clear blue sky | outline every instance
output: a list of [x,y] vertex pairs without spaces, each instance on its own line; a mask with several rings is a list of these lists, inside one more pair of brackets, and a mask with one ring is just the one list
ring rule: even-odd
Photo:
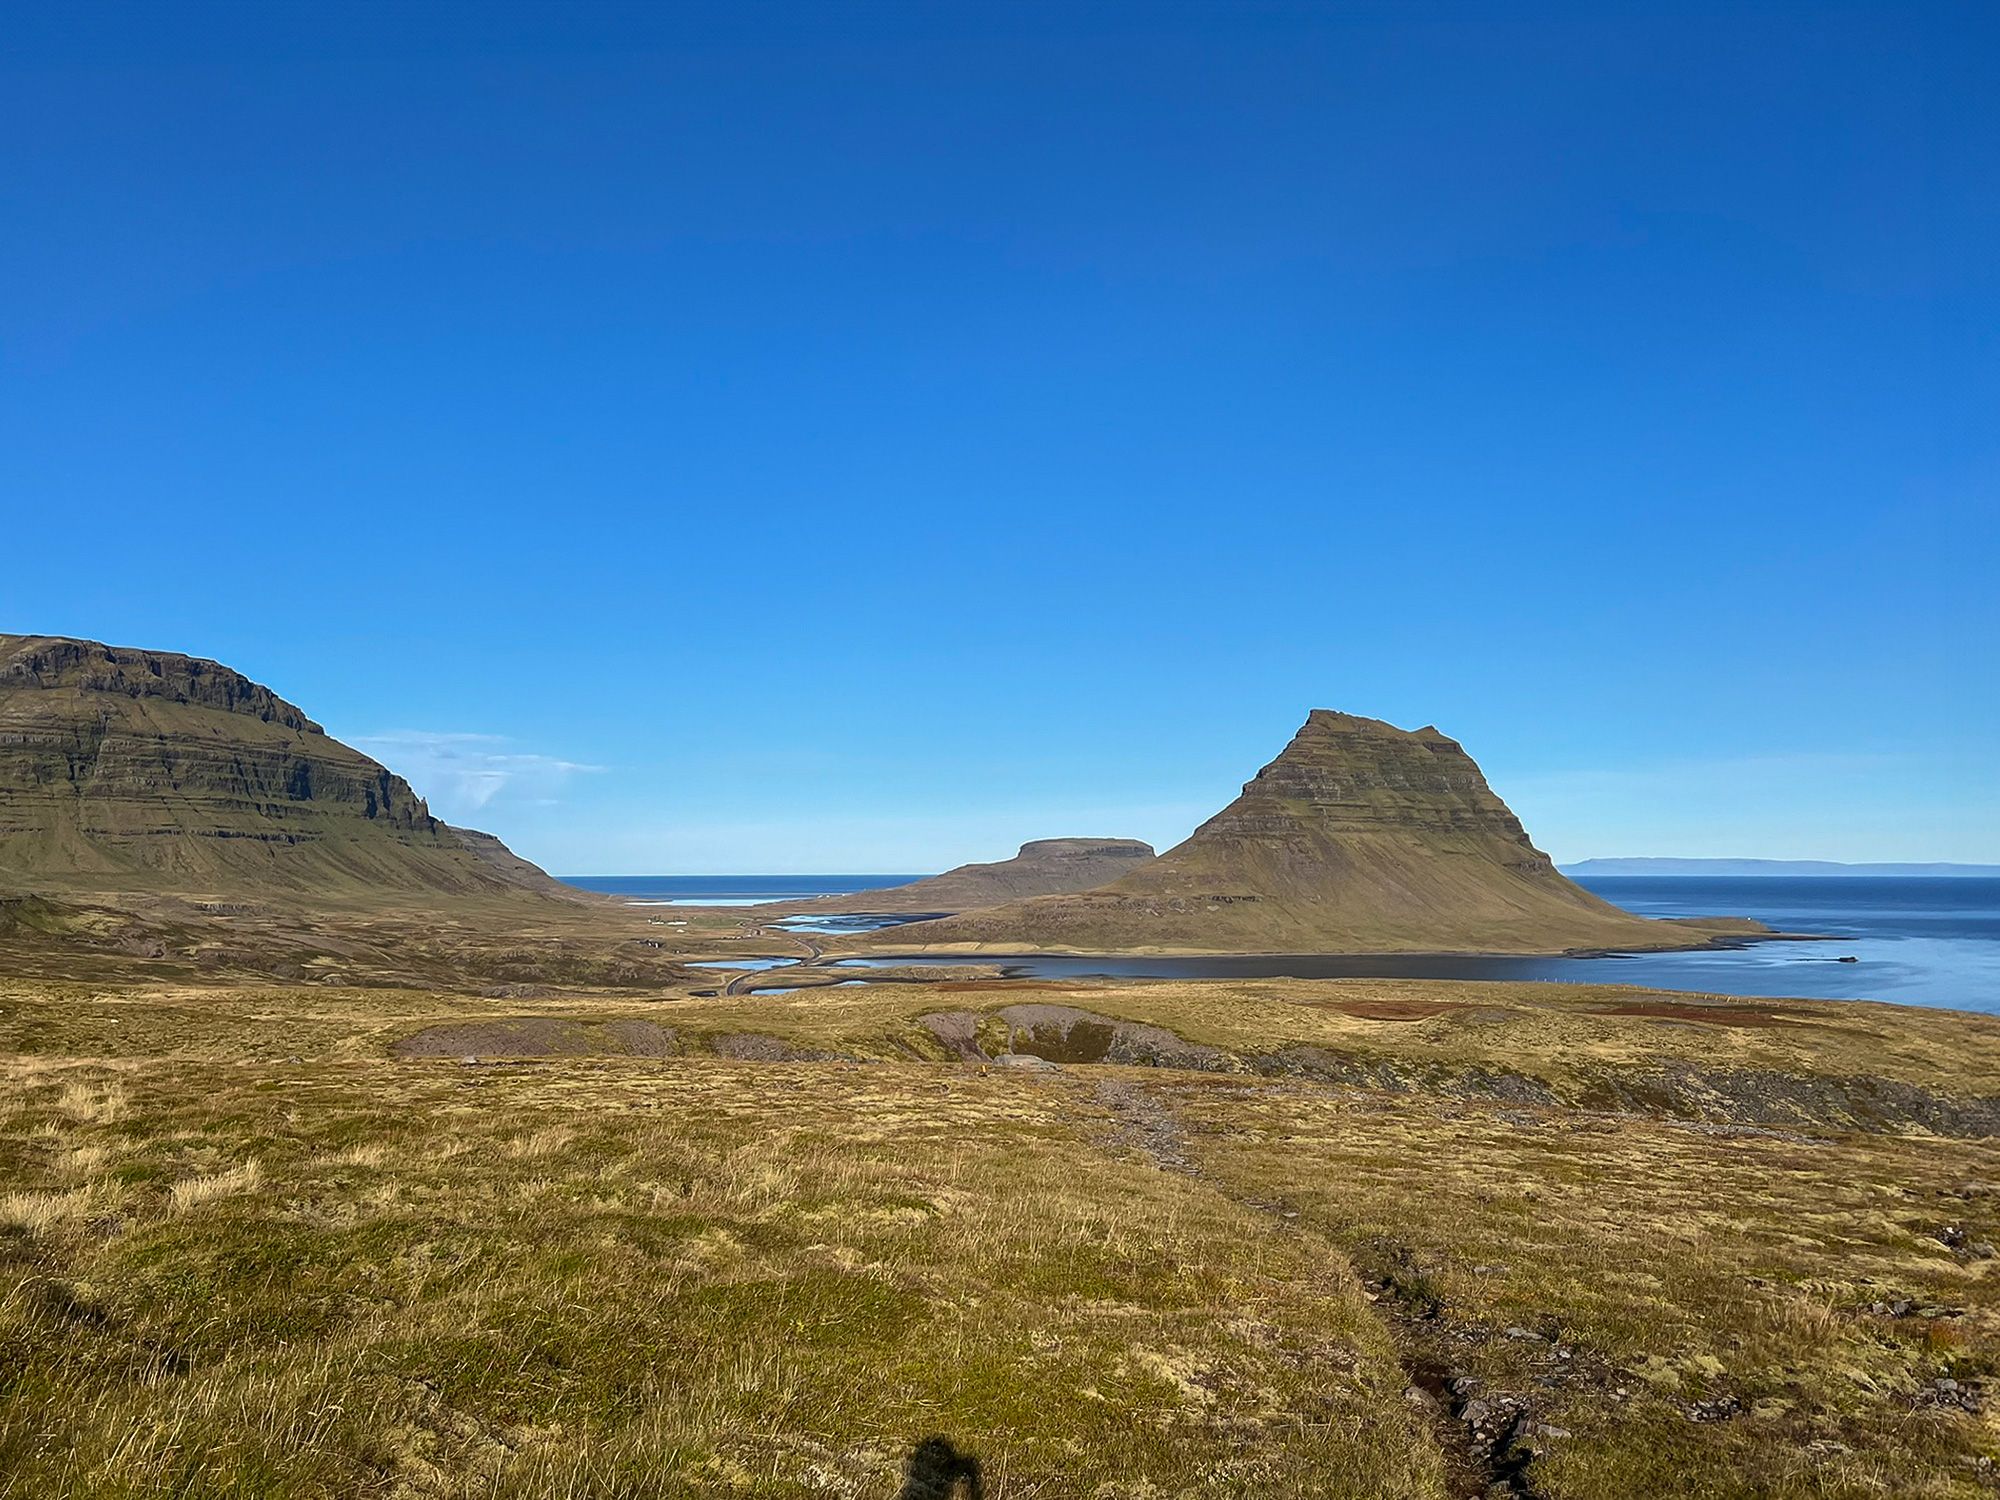
[[9,4],[0,49],[0,626],[210,654],[268,682],[405,773],[437,804],[561,872],[930,869],[1046,834],[1182,836],[1273,754],[1315,704],[1443,728],[1463,740],[1553,853],[2000,859],[2000,7],[1988,3],[1111,5]]

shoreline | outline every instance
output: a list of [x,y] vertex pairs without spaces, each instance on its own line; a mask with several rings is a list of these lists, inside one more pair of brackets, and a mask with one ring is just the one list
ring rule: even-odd
[[829,957],[921,961],[928,958],[1036,959],[1041,958],[1092,959],[1209,959],[1253,961],[1310,960],[1324,961],[1386,959],[1475,961],[1589,959],[1681,953],[1740,951],[1765,942],[1839,942],[1838,934],[1775,932],[1716,935],[1703,941],[1653,946],[1519,950],[1376,949],[1346,950],[1247,950],[1167,947],[1115,949],[1017,945],[1002,948],[977,944],[938,944],[919,949],[849,949],[828,945]]

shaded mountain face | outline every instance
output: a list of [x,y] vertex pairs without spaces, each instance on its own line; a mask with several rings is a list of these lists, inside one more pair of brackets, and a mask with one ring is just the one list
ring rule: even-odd
[[560,894],[564,888],[489,836],[454,829],[434,817],[404,779],[336,739],[271,690],[214,661],[57,637],[0,635],[0,883],[20,887],[128,885],[199,890],[256,888],[335,893],[374,890]]
[[1037,949],[1247,952],[1550,952],[1576,948],[1692,946],[1706,937],[1684,925],[1647,921],[1612,906],[1560,876],[1458,743],[1430,726],[1412,733],[1372,719],[1315,709],[1284,752],[1243,788],[1243,794],[1176,848],[1115,881],[1083,893],[1021,901],[944,920],[903,926],[879,940],[897,947],[944,946],[999,952]]
[[869,912],[963,912],[1035,896],[1082,891],[1111,882],[1155,859],[1151,845],[1132,839],[1057,838],[1025,842],[1014,857],[1004,861],[968,864],[909,884],[807,903],[786,903],[788,908],[822,914]]

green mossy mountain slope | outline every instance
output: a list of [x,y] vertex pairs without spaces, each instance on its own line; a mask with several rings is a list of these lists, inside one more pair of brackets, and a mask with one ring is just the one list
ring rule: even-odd
[[560,893],[565,889],[493,838],[453,828],[435,817],[404,779],[331,736],[296,707],[241,674],[210,660],[59,637],[0,635],[0,884],[17,888],[168,887],[187,890],[428,891],[453,894]]

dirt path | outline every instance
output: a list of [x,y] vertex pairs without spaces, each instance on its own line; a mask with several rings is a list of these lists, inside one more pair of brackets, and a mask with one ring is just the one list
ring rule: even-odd
[[1161,1169],[1195,1177],[1202,1176],[1186,1154],[1186,1134],[1178,1117],[1143,1086],[1123,1080],[1104,1079],[1096,1082],[1095,1097],[1111,1111],[1115,1122],[1112,1139],[1114,1143],[1138,1150]]
[[[1525,1406],[1481,1396],[1478,1384],[1456,1376],[1430,1352],[1446,1311],[1434,1302],[1406,1294],[1405,1283],[1393,1274],[1372,1278],[1330,1241],[1329,1252],[1341,1257],[1370,1291],[1377,1318],[1389,1333],[1406,1378],[1409,1400],[1425,1408],[1457,1500],[1541,1500],[1527,1472],[1534,1453],[1527,1441],[1536,1424]],[[1113,1126],[1108,1143],[1137,1151],[1159,1169],[1196,1179],[1229,1200],[1271,1217],[1280,1233],[1301,1231],[1300,1212],[1284,1200],[1267,1201],[1242,1194],[1203,1170],[1190,1154],[1186,1129],[1156,1084],[1134,1080],[1105,1078],[1095,1081],[1094,1097],[1111,1112]]]

